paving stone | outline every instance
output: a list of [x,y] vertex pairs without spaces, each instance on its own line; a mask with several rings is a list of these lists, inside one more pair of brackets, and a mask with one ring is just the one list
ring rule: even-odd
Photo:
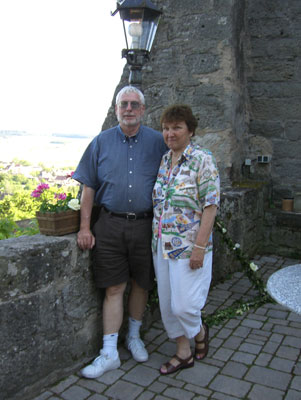
[[279,319],[286,319],[289,313],[288,311],[274,310],[270,310],[267,312],[267,316],[270,317],[276,318]]
[[223,344],[224,340],[222,339],[220,339],[216,337],[210,340],[210,347],[216,348],[220,347]]
[[131,370],[137,363],[132,357],[127,360],[128,361],[123,362],[120,368],[120,370],[125,371],[125,372]]
[[157,351],[161,353],[166,355],[167,357],[171,357],[175,354],[176,346],[175,348],[175,343],[173,343],[170,341],[165,341],[158,347]]
[[218,367],[218,368],[222,368],[225,364],[225,362],[215,359],[211,358],[207,356],[205,360],[202,361],[203,364],[206,364]]
[[234,330],[233,335],[236,336],[242,337],[244,338],[248,336],[250,332],[250,328],[242,326],[240,326]]
[[258,366],[252,366],[249,370],[244,379],[252,382],[278,389],[282,390],[286,390],[291,378],[290,374]]
[[157,370],[159,370],[160,366],[165,362],[167,361],[167,356],[157,352],[152,352],[149,357],[149,359],[145,362],[142,364],[145,366],[151,367]]
[[173,387],[182,387],[184,386],[184,382],[178,380],[170,377],[171,376],[160,376],[159,379],[159,381],[167,384],[168,386]]
[[160,395],[157,396],[156,397],[155,395],[154,400],[169,400],[171,399],[164,396]]
[[264,338],[266,337],[251,334],[245,339],[245,343],[251,343],[251,344],[263,346],[269,339],[270,338]]
[[274,325],[287,326],[289,325],[289,322],[286,320],[284,319],[282,320],[278,319],[269,317],[268,322]]
[[264,339],[262,338],[268,339],[271,335],[271,333],[267,331],[263,331],[262,329],[258,330],[257,329],[253,329],[251,335],[256,335],[262,337],[261,341],[262,340]]
[[291,390],[291,389],[287,391],[285,398],[285,400],[300,400],[300,391]]
[[276,357],[274,357],[271,362],[269,366],[271,368],[281,371],[291,373],[294,367],[295,363],[296,362],[285,359]]
[[237,327],[240,323],[240,321],[234,318],[230,319],[224,326],[226,328],[232,329]]
[[255,359],[255,364],[264,367],[268,365],[272,357],[272,355],[267,353],[260,353],[256,360]]
[[166,389],[167,385],[161,382],[156,381],[148,387],[149,390],[156,393],[161,393]]
[[278,350],[277,351],[276,355],[282,358],[285,358],[291,360],[297,360],[300,352],[300,349],[297,349],[292,347],[284,346],[280,346]]
[[137,385],[131,384],[133,383],[122,381],[124,380],[120,380],[114,384],[103,394],[114,399],[120,399],[133,400],[135,399],[142,393],[144,389],[141,387]]
[[192,393],[188,391],[183,389],[173,388],[168,388],[164,391],[163,395],[165,395],[170,398],[180,400],[186,399],[188,400],[192,399],[193,396],[194,398],[194,393]]
[[144,339],[146,341],[152,342],[155,338],[159,336],[163,333],[161,329],[156,329],[152,327],[144,334],[143,340]]
[[216,335],[218,338],[223,339],[227,338],[231,335],[233,331],[229,329],[225,328],[223,329]]
[[296,375],[301,375],[301,360],[299,360],[295,365],[293,373]]
[[291,384],[291,388],[297,390],[301,391],[301,376],[297,376],[295,377],[294,377]]
[[263,322],[267,320],[267,316],[265,316],[253,313],[249,313],[248,316],[249,319],[254,320],[260,321]]
[[255,355],[247,353],[239,352],[238,351],[234,353],[231,359],[233,361],[235,361],[243,363],[249,365],[251,365],[256,357]]
[[262,351],[268,353],[274,354],[277,350],[279,347],[279,343],[275,342],[273,342],[269,341],[263,348]]
[[213,391],[211,391],[200,386],[196,386],[197,382],[194,383],[196,384],[187,384],[185,387],[186,390],[190,391],[203,396],[207,399],[209,398],[212,392]]
[[108,400],[108,397],[105,396],[100,394],[94,394],[87,400]]
[[300,330],[295,328],[293,328],[286,326],[281,326],[277,325],[273,328],[273,332],[290,336],[294,336],[298,338],[300,337]]
[[81,387],[76,385],[72,385],[72,386],[62,393],[61,396],[64,400],[83,400],[88,398],[91,394],[89,391]]
[[208,385],[208,384],[218,372],[219,368],[212,366],[205,365],[201,363],[195,363],[194,368],[183,370],[177,375],[177,380],[181,380],[186,382],[189,383],[194,384],[198,381],[198,385],[205,387]]
[[235,400],[239,398],[233,396],[229,396],[223,393],[215,392],[214,392],[211,398],[217,400]]
[[119,369],[112,370],[105,373],[96,380],[103,383],[106,385],[110,385],[117,381],[118,380],[123,376],[125,372],[123,371],[119,368]]
[[52,391],[57,394],[61,393],[67,388],[79,380],[80,379],[76,376],[72,375],[67,378],[63,380],[59,383],[51,388]]
[[223,347],[228,348],[234,350],[238,348],[243,340],[244,339],[237,336],[231,336],[224,342]]
[[239,348],[239,349],[241,352],[245,352],[253,354],[259,354],[262,348],[262,346],[244,342]]
[[301,347],[301,340],[300,336],[299,338],[291,336],[286,336],[284,339],[282,344],[285,345],[293,347],[297,347],[295,348],[300,349]]
[[153,369],[142,365],[139,365],[133,369],[129,372],[123,376],[123,379],[140,385],[143,386],[148,386],[160,375],[159,371]]
[[226,366],[222,369],[221,373],[235,378],[242,378],[245,374],[248,369],[244,364],[239,363],[231,361],[226,364]]
[[241,324],[243,326],[256,329],[260,329],[263,325],[263,322],[250,319],[246,318],[248,319],[244,319]]
[[279,334],[273,333],[270,337],[270,339],[272,342],[281,343],[282,339],[283,341],[284,335],[281,335]]
[[253,400],[257,400],[261,399],[268,400],[282,400],[285,392],[275,389],[269,388],[261,385],[255,384],[252,389],[248,395],[248,399]]
[[159,336],[154,339],[153,342],[155,344],[159,345],[166,341],[168,337],[167,336],[166,332],[163,333]]
[[153,393],[149,391],[145,391],[135,400],[149,400],[153,398],[154,397],[154,393]]
[[209,388],[226,394],[235,396],[239,398],[243,398],[247,393],[249,390],[251,386],[251,384],[247,382],[230,377],[222,375],[217,375],[210,385],[209,384]]
[[222,349],[217,350],[213,356],[213,358],[217,359],[221,361],[228,361],[232,355],[234,351],[229,349],[224,348],[220,348]]
[[76,383],[79,385],[89,390],[97,393],[101,393],[106,389],[106,385],[105,385],[101,383],[96,380],[86,379],[81,379]]

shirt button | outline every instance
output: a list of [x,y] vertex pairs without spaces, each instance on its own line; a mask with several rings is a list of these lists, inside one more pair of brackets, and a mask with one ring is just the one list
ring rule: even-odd
[[130,158],[130,162],[131,161],[134,159]]
[[132,171],[129,171],[130,174],[132,174]]
[[135,144],[136,143],[139,141],[135,140]]
[[132,188],[132,185],[129,185],[129,188]]
[[123,140],[123,143],[126,143],[126,140]]
[[131,198],[130,200],[129,198],[129,202],[132,202]]
[[128,146],[131,148],[132,148],[132,145]]

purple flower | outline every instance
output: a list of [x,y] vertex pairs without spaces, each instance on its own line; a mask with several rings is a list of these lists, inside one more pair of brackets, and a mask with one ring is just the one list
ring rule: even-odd
[[37,190],[34,190],[31,194],[32,197],[39,198],[41,196],[41,192],[36,189]]

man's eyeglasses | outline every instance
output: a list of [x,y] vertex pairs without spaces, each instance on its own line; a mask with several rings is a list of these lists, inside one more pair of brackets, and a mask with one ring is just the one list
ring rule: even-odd
[[135,101],[123,101],[119,102],[119,107],[123,109],[126,109],[130,103],[131,109],[135,110],[133,109],[139,109],[141,105],[139,102]]

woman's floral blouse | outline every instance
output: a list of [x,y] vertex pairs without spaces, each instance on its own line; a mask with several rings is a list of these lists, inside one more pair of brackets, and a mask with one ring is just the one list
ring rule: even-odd
[[[205,207],[212,205],[219,205],[220,195],[220,186],[219,175],[215,159],[210,151],[205,149],[201,149],[198,145],[189,144],[183,153],[177,165],[170,172],[171,164],[171,151],[165,154],[162,158],[153,192],[153,202],[154,210],[152,250],[157,252],[157,246],[158,236],[161,234],[164,258],[169,258],[173,259],[182,258],[189,258],[199,229],[203,211]],[[212,251],[212,233],[211,235],[206,250],[207,251]]]

